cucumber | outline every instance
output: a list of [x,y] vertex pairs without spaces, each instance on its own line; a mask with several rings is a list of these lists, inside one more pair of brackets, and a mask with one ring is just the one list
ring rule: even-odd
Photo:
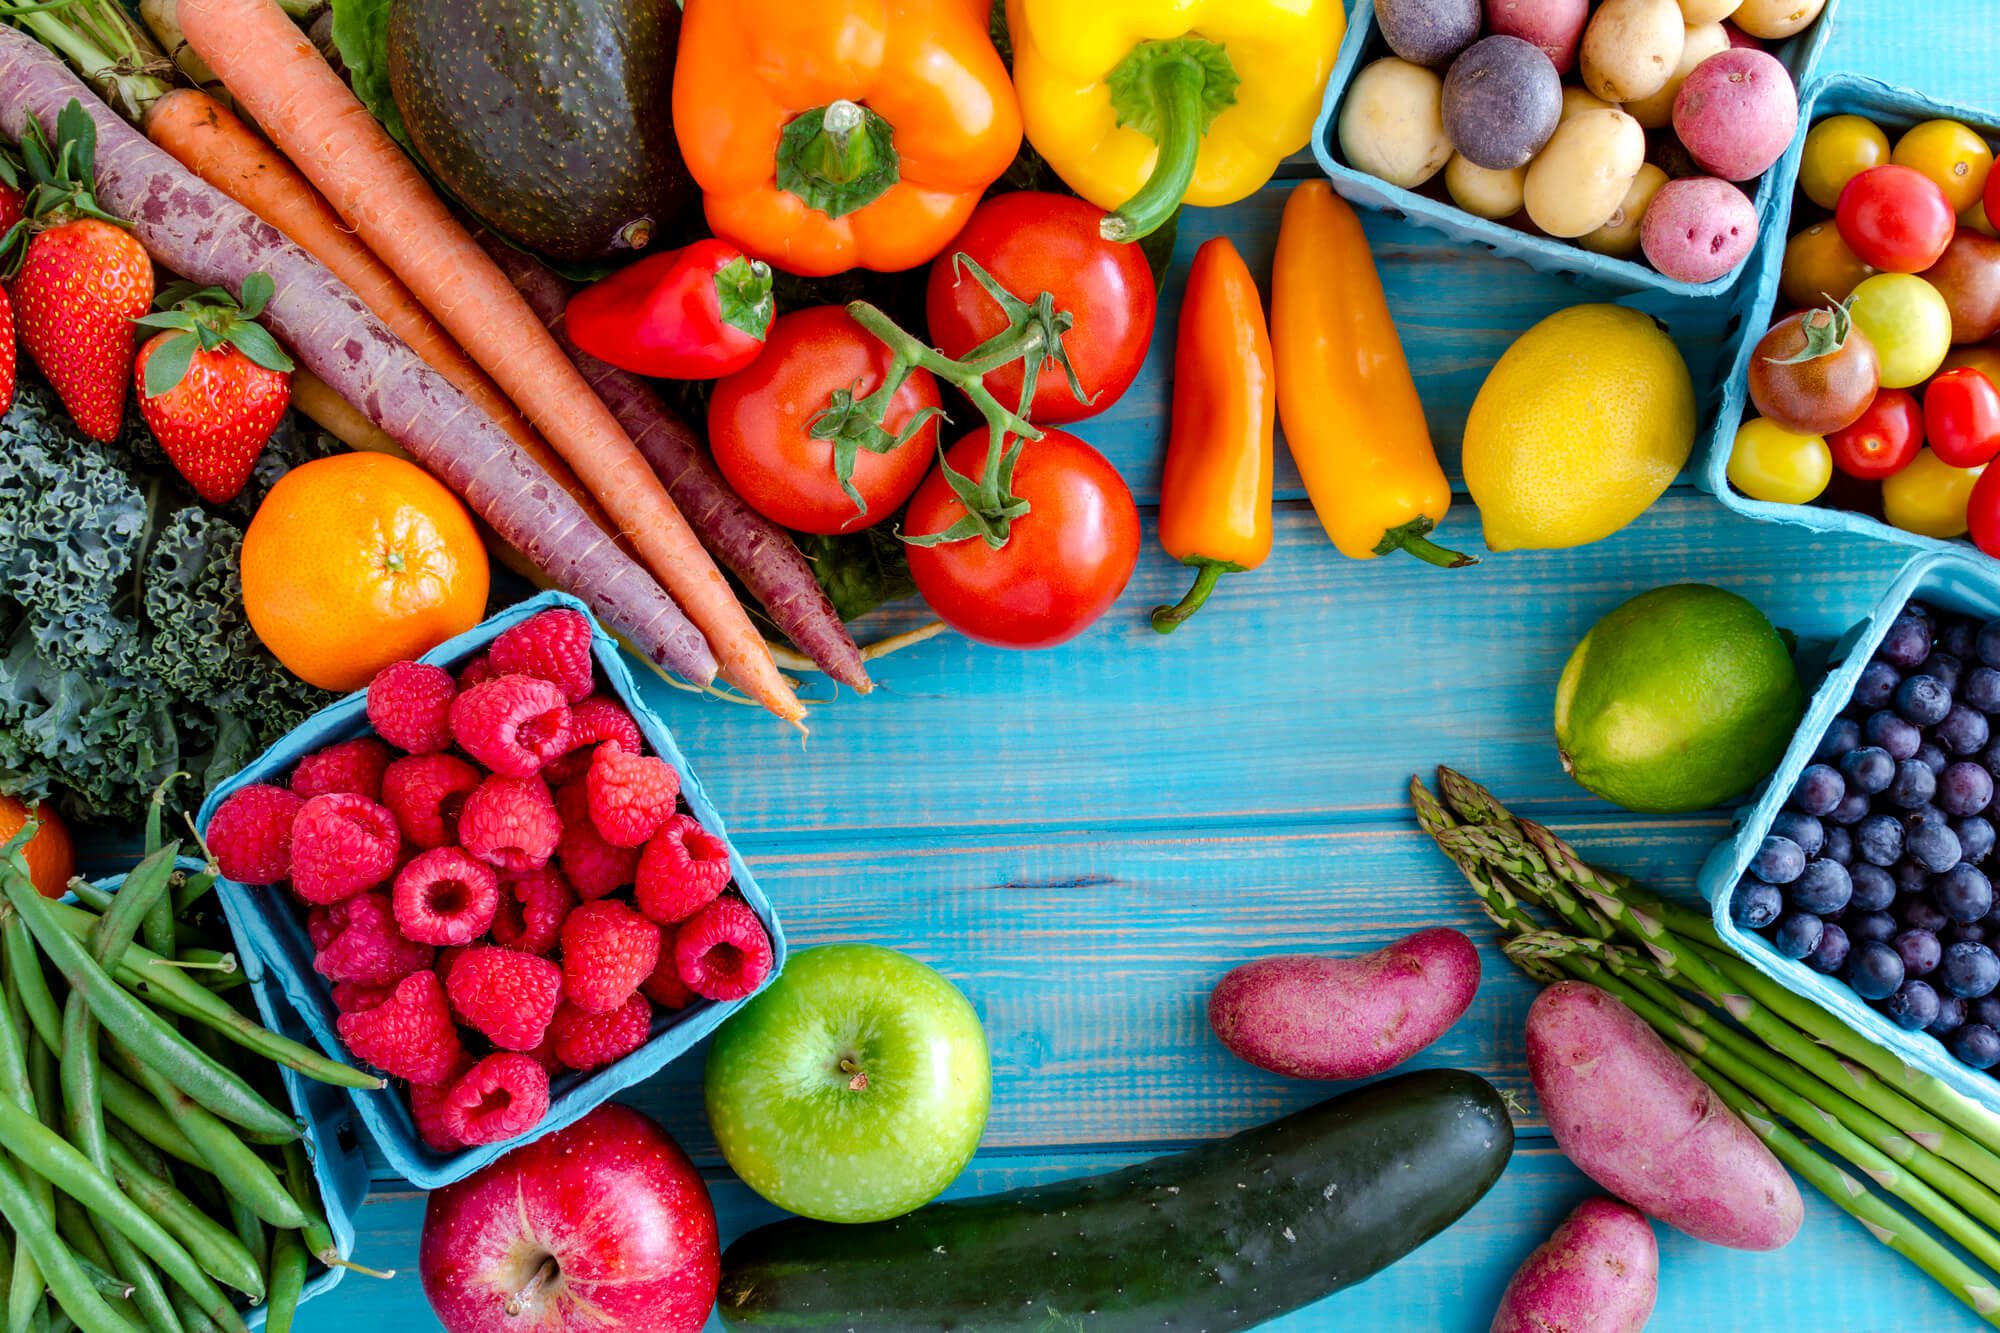
[[746,1234],[725,1252],[718,1307],[725,1326],[889,1330],[1231,1330],[1251,1327],[1355,1284],[1394,1262],[1454,1222],[1498,1180],[1513,1149],[1513,1125],[1498,1093],[1481,1078],[1456,1070],[1426,1070],[1385,1079],[1244,1133],[1113,1173],[971,1199],[936,1203],[893,1221],[853,1226],[792,1219]]

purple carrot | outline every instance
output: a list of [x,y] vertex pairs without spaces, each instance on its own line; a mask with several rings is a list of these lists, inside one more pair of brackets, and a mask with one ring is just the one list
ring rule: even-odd
[[873,688],[859,650],[788,534],[736,496],[691,428],[671,411],[644,379],[598,360],[574,344],[562,319],[570,290],[563,279],[533,258],[482,231],[480,242],[546,325],[587,382],[612,411],[711,554],[740,578],[782,631],[830,677],[864,694]]
[[262,270],[277,287],[263,319],[303,363],[459,495],[499,534],[563,589],[577,596],[660,665],[704,686],[713,680],[718,666],[704,638],[646,571],[616,547],[587,516],[498,426],[390,331],[329,271],[263,221],[192,175],[118,117],[37,41],[0,25],[0,133],[18,141],[31,115],[47,130],[72,98],[84,105],[96,126],[95,196],[107,212],[130,221],[139,240],[161,265],[199,284],[223,286],[240,295],[243,279]]

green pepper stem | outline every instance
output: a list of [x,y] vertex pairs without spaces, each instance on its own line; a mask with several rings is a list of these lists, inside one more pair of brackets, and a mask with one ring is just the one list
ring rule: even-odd
[[1176,211],[1192,181],[1203,134],[1205,78],[1202,66],[1192,59],[1170,59],[1158,61],[1148,73],[1159,113],[1158,150],[1154,167],[1145,185],[1116,211],[1101,219],[1100,235],[1112,242],[1134,242],[1152,233]]
[[777,185],[833,219],[872,204],[900,180],[899,163],[893,144],[893,129],[882,117],[851,100],[840,99],[795,117],[781,132],[776,156],[775,177]]
[[1151,613],[1150,624],[1160,634],[1171,633],[1199,610],[1216,587],[1222,574],[1231,571],[1236,567],[1224,562],[1197,557],[1186,562],[1198,566],[1196,582],[1178,604],[1157,606]]
[[1427,535],[1434,527],[1434,521],[1427,517],[1420,517],[1387,532],[1375,548],[1375,555],[1385,555],[1398,550],[1406,552],[1432,565],[1443,568],[1460,568],[1478,564],[1478,557],[1451,550],[1428,540]]

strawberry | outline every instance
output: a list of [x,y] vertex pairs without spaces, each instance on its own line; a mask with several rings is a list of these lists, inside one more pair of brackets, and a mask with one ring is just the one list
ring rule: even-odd
[[102,442],[114,439],[121,428],[136,340],[134,320],[145,314],[152,301],[154,277],[149,256],[121,222],[103,211],[92,194],[96,128],[80,103],[72,100],[58,116],[56,146],[52,148],[40,125],[30,118],[20,144],[32,188],[26,199],[26,217],[8,230],[0,248],[19,255],[10,293],[21,341],[80,429]]
[[225,289],[173,284],[158,299],[164,312],[139,318],[138,324],[159,330],[139,351],[134,370],[141,414],[173,463],[204,500],[219,504],[234,498],[248,482],[261,451],[289,406],[291,361],[267,331],[253,321],[273,293],[271,278],[259,271],[244,281],[244,302],[239,305]]
[[11,407],[16,381],[15,325],[11,305],[4,291],[0,289],[0,415],[4,415]]

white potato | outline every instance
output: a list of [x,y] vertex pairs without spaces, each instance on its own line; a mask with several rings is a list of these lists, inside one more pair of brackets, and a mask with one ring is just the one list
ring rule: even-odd
[[1508,217],[1521,210],[1526,170],[1522,167],[1495,170],[1480,166],[1460,154],[1454,154],[1445,169],[1445,185],[1454,202],[1461,208],[1480,217],[1496,220]]
[[1646,209],[1653,197],[1669,179],[1664,170],[1650,163],[1643,163],[1611,217],[1598,228],[1578,238],[1578,245],[1595,252],[1618,258],[1630,258],[1639,252],[1641,244],[1641,226]]
[[1685,23],[1677,0],[1605,0],[1590,20],[1581,45],[1580,66],[1585,84],[1598,96],[1617,104],[1649,96],[1664,86],[1678,63],[1685,38]]
[[1683,83],[1702,61],[1729,48],[1728,33],[1719,21],[1700,25],[1688,25],[1685,30],[1681,57],[1665,85],[1652,95],[1625,103],[1622,108],[1648,129],[1663,128],[1671,124],[1674,101]]
[[1454,151],[1442,123],[1442,79],[1436,72],[1392,56],[1367,65],[1353,80],[1339,114],[1338,133],[1342,153],[1352,167],[1406,189],[1420,186],[1443,168]]
[[1743,0],[1730,16],[1738,27],[1750,36],[1767,40],[1780,39],[1794,35],[1812,23],[1824,8],[1825,0]]
[[1559,122],[1566,121],[1579,112],[1589,110],[1617,109],[1617,104],[1604,100],[1580,85],[1564,85],[1562,93],[1563,99]]
[[1645,159],[1645,133],[1636,120],[1620,110],[1583,111],[1561,126],[1544,149],[1529,165],[1524,186],[1524,203],[1530,219],[1548,235],[1572,238],[1594,231],[1613,217]]

